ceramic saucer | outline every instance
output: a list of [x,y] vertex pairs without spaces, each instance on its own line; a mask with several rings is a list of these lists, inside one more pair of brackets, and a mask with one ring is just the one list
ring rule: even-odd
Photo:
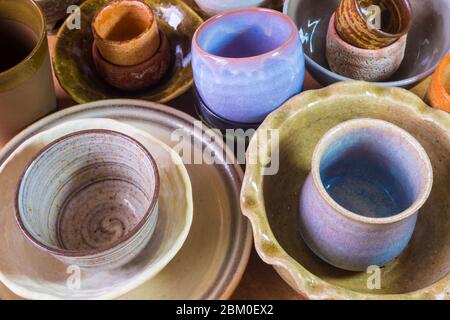
[[[194,119],[186,114],[166,106],[144,101],[128,100],[107,100],[73,107],[46,117],[26,129],[7,144],[0,154],[0,165],[4,163],[9,155],[28,138],[42,131],[71,120],[91,118],[109,118],[128,124],[145,131],[175,149],[181,146],[216,154],[217,164],[185,164],[192,184],[194,208],[194,219],[186,242],[172,261],[156,276],[135,289],[118,298],[121,299],[225,299],[230,297],[240,280],[247,264],[252,244],[252,238],[249,224],[240,211],[239,196],[243,173],[239,165],[232,162],[234,157],[219,139],[212,141],[205,136],[205,131],[194,126]],[[171,137],[175,129],[180,129],[192,138],[188,140],[176,141]],[[0,287],[0,298],[9,298],[12,294]]]
[[[0,250],[2,258],[0,262],[0,280],[15,293],[28,299],[102,299],[115,298],[142,284],[163,269],[181,248],[188,235],[193,215],[191,186],[187,172],[178,155],[167,146],[147,133],[125,124],[110,119],[87,119],[67,122],[33,136],[16,149],[0,168],[0,183],[5,188],[0,197],[1,206],[0,211]],[[157,164],[160,177],[158,220],[154,233],[149,243],[138,256],[124,266],[109,270],[81,270],[80,287],[69,287],[67,283],[70,273],[70,266],[56,259],[48,253],[40,251],[24,237],[14,220],[14,203],[16,187],[24,168],[42,148],[58,138],[77,131],[91,129],[101,129],[112,130],[126,134],[138,141],[151,152]]]
[[161,103],[166,102],[180,95],[189,89],[193,82],[191,64],[191,39],[198,26],[202,23],[202,19],[181,0],[168,0],[164,1],[144,0],[153,10],[160,28],[167,36],[171,45],[172,64],[168,72],[158,84],[143,90],[131,93],[116,89],[107,84],[96,71],[92,57],[92,47],[93,37],[90,25],[94,15],[109,1],[105,0],[88,0],[80,5],[81,15],[81,29],[70,29],[71,16],[67,19],[58,32],[53,59],[53,63],[56,76],[63,89],[77,102],[83,103],[111,98],[131,98],[142,99]]

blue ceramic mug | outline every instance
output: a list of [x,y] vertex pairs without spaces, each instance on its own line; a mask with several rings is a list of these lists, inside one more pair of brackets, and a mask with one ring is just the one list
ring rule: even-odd
[[311,171],[303,186],[300,197],[299,223],[301,235],[311,250],[324,260],[337,267],[353,271],[365,271],[367,267],[374,265],[381,267],[394,259],[405,249],[413,234],[419,209],[424,205],[431,191],[433,180],[432,164],[425,150],[414,137],[402,129],[388,122],[372,119],[354,119],[340,124],[327,132],[317,145],[313,154]]
[[280,106],[287,100],[301,91],[304,78],[304,56],[296,25],[288,16],[273,10],[258,8],[247,8],[229,11],[215,16],[201,25],[194,35],[192,47],[194,80],[198,91],[205,104],[215,113],[222,118],[239,123],[255,123],[262,122],[267,115]]

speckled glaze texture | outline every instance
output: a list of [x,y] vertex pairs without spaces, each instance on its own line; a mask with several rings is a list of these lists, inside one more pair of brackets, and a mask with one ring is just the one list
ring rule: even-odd
[[[210,139],[205,127],[202,131],[195,125],[194,118],[171,107],[146,101],[121,99],[100,101],[65,109],[34,124],[18,135],[0,151],[0,183],[4,188],[0,195],[0,280],[14,293],[30,299],[137,299],[141,300],[226,299],[230,297],[242,277],[253,245],[250,226],[239,209],[239,195],[243,173],[240,165],[229,160],[233,159],[233,152],[217,137]],[[160,190],[157,225],[152,239],[139,256],[123,267],[112,270],[87,270],[82,272],[82,286],[80,290],[71,290],[67,286],[67,265],[33,246],[23,235],[14,220],[14,190],[24,168],[37,152],[53,140],[72,132],[90,129],[104,129],[118,131],[134,138],[150,150],[157,163],[160,176]],[[215,154],[216,164],[184,164],[174,149],[180,146],[208,154]],[[173,140],[173,132],[179,129],[191,139]],[[0,297],[5,298],[12,295],[0,285]]]
[[140,90],[156,84],[161,80],[169,68],[171,56],[170,51],[170,45],[167,38],[164,33],[160,32],[161,44],[156,53],[149,59],[139,64],[132,66],[119,66],[111,63],[104,59],[96,47],[96,40],[93,44],[92,49],[93,60],[97,70],[104,80],[110,84],[110,85],[122,90],[131,91]]
[[[450,29],[450,2],[446,0],[410,0],[413,16],[412,26],[408,34],[405,56],[398,70],[390,78],[376,84],[381,86],[411,88],[432,74],[438,64],[450,50],[450,33],[446,31]],[[326,57],[326,38],[330,19],[339,4],[339,0],[285,0],[283,12],[291,17],[298,27],[305,55],[307,69],[314,78],[323,85],[327,85],[346,80],[351,80],[351,78],[337,74],[331,70]]]
[[17,190],[16,219],[28,239],[40,249],[48,252],[67,264],[87,268],[116,268],[132,260],[147,244],[155,229],[158,213],[159,177],[155,161],[144,147],[131,138],[120,133],[103,130],[94,130],[75,133],[61,138],[42,150],[29,165],[24,173]]
[[[359,48],[375,50],[386,47],[397,41],[401,37],[407,34],[411,27],[412,21],[412,11],[411,6],[408,0],[341,0],[336,11],[336,19],[335,23],[336,29],[341,38],[349,44]],[[363,9],[371,7],[369,6],[374,5],[379,6],[382,16],[382,31],[369,25],[363,13]]]
[[127,92],[116,88],[110,85],[100,76],[95,67],[92,56],[93,35],[90,26],[94,15],[109,1],[105,0],[86,0],[80,5],[81,15],[81,24],[87,26],[78,30],[69,30],[67,19],[58,32],[53,59],[53,63],[56,76],[61,86],[75,101],[82,103],[112,98],[128,98],[148,100],[161,103],[169,101],[187,91],[193,84],[191,62],[191,42],[194,32],[203,21],[200,17],[181,0],[144,0],[145,3],[151,7],[157,20],[160,30],[166,34],[170,43],[171,63],[168,71],[158,84],[146,89],[135,92]]
[[331,71],[346,77],[358,80],[362,80],[374,82],[387,80],[397,71],[403,61],[407,40],[407,35],[402,36],[395,42],[387,46],[380,49],[363,49],[350,45],[343,40],[336,31],[334,22],[336,17],[333,15],[330,21],[326,41],[326,55]]
[[249,8],[230,11],[217,15],[206,22],[196,31],[192,43],[194,81],[197,89],[205,104],[217,115],[227,120],[244,123],[254,123],[261,122],[267,114],[277,108],[290,97],[300,92],[302,87],[304,76],[304,59],[300,40],[294,23],[286,16],[273,10],[257,8]]
[[443,110],[450,113],[450,53],[442,60],[433,76],[429,87],[427,92],[426,99],[429,104],[435,108]]
[[160,37],[157,22],[151,9],[145,2],[134,0],[117,0],[106,4],[96,15],[92,21],[92,30],[97,48],[105,59],[113,64],[121,66],[131,66],[139,64],[149,59],[153,56],[160,46]]
[[[241,196],[241,205],[243,212],[251,221],[255,238],[255,246],[260,256],[266,263],[274,265],[279,274],[298,292],[310,299],[450,299],[450,241],[448,233],[450,226],[450,190],[447,185],[450,178],[450,114],[431,108],[415,95],[405,90],[396,88],[383,88],[369,83],[352,81],[340,83],[323,89],[308,91],[294,97],[265,120],[258,130],[279,129],[279,141],[275,142],[279,149],[279,171],[274,175],[263,175],[272,150],[270,138],[259,141],[253,138],[247,152],[247,165]],[[432,190],[428,199],[420,211],[413,236],[406,250],[396,259],[381,269],[381,289],[371,290],[366,286],[371,275],[364,272],[350,272],[332,266],[315,255],[299,235],[299,220],[298,215],[300,191],[311,169],[312,154],[318,142],[328,130],[345,121],[357,118],[370,118],[388,121],[407,131],[423,146],[431,161],[434,177]]]
[[[431,190],[433,177],[431,164],[425,150],[409,133],[387,122],[373,119],[356,119],[344,122],[333,128],[322,137],[315,149],[312,159],[312,169],[307,178],[300,194],[299,217],[300,233],[309,248],[325,261],[339,268],[352,271],[364,271],[371,265],[383,266],[394,259],[404,250],[412,236],[416,222],[418,211],[427,199]],[[334,189],[329,186],[334,183]]]

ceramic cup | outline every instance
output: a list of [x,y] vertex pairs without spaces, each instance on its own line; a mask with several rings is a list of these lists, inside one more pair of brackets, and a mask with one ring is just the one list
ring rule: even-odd
[[326,56],[331,70],[336,73],[349,78],[357,80],[362,80],[374,82],[387,80],[398,70],[404,58],[407,40],[407,35],[402,36],[395,42],[384,48],[371,50],[367,49],[362,49],[349,44],[340,37],[335,28],[335,15],[333,15],[330,20],[326,43]]
[[430,85],[427,94],[427,98],[428,102],[432,107],[440,109],[446,111],[450,113],[450,53],[442,61],[439,65],[434,74]]
[[2,0],[0,4],[0,40],[2,48],[0,55],[0,146],[6,142],[16,133],[28,125],[56,109],[56,102],[50,61],[47,40],[45,19],[41,10],[32,0],[19,1],[15,0]]
[[406,131],[386,121],[371,119],[354,119],[340,124],[326,133],[315,148],[312,159],[312,169],[303,186],[300,197],[299,222],[302,236],[306,243],[320,258],[337,267],[353,271],[365,271],[367,267],[372,265],[383,266],[399,255],[406,247],[414,231],[418,212],[428,198],[432,187],[433,177],[432,167],[427,154],[421,145]]
[[98,72],[107,83],[116,88],[128,91],[136,91],[154,85],[160,81],[166,73],[170,65],[171,58],[169,41],[164,33],[160,31],[161,42],[160,40],[161,45],[153,56],[146,60],[136,65],[130,66],[121,66],[113,64],[104,59],[100,53],[96,44],[96,41],[93,42],[92,49],[92,54],[94,63]]
[[108,2],[97,14],[93,19],[92,24],[92,28],[96,44],[101,54],[107,61],[120,66],[129,66],[139,64],[153,56],[160,46],[160,37],[157,22],[152,10],[148,5],[141,1],[133,0],[117,0],[112,2]]
[[194,35],[192,43],[193,72],[195,84],[200,95],[206,105],[217,115],[227,120],[242,123],[257,123],[262,121],[268,113],[279,107],[283,102],[301,91],[304,78],[304,58],[301,44],[296,26],[287,16],[274,10],[258,8],[249,8],[229,11],[215,16],[204,23],[199,27]]
[[[377,49],[389,46],[403,36],[407,34],[411,27],[412,23],[412,9],[409,0],[341,0],[336,11],[336,18],[335,25],[338,33],[344,41],[356,47],[367,49]],[[380,17],[378,26],[369,21],[368,16],[376,16]]]
[[43,149],[27,167],[19,183],[16,195],[16,220],[24,235],[38,248],[49,253],[69,265],[76,265],[82,268],[98,268],[107,269],[121,266],[137,256],[148,242],[156,226],[159,188],[159,176],[156,164],[149,152],[137,141],[121,133],[105,130],[86,130],[67,135],[53,142]]
[[212,16],[225,11],[243,8],[254,7],[259,7],[267,5],[271,0],[226,0],[228,1],[220,0],[195,0],[195,2],[200,9],[209,16]]

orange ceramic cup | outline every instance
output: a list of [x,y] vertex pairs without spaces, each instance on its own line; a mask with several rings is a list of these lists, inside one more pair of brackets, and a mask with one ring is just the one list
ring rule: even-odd
[[160,45],[160,39],[157,22],[151,9],[148,5],[141,1],[133,0],[116,0],[108,4],[99,11],[92,21],[92,29],[97,47],[104,59],[116,65],[123,66],[130,66],[139,64],[151,58],[156,52]]
[[427,93],[427,98],[428,102],[432,107],[436,108],[441,109],[450,113],[450,54],[448,54],[441,62],[432,77],[432,80]]

